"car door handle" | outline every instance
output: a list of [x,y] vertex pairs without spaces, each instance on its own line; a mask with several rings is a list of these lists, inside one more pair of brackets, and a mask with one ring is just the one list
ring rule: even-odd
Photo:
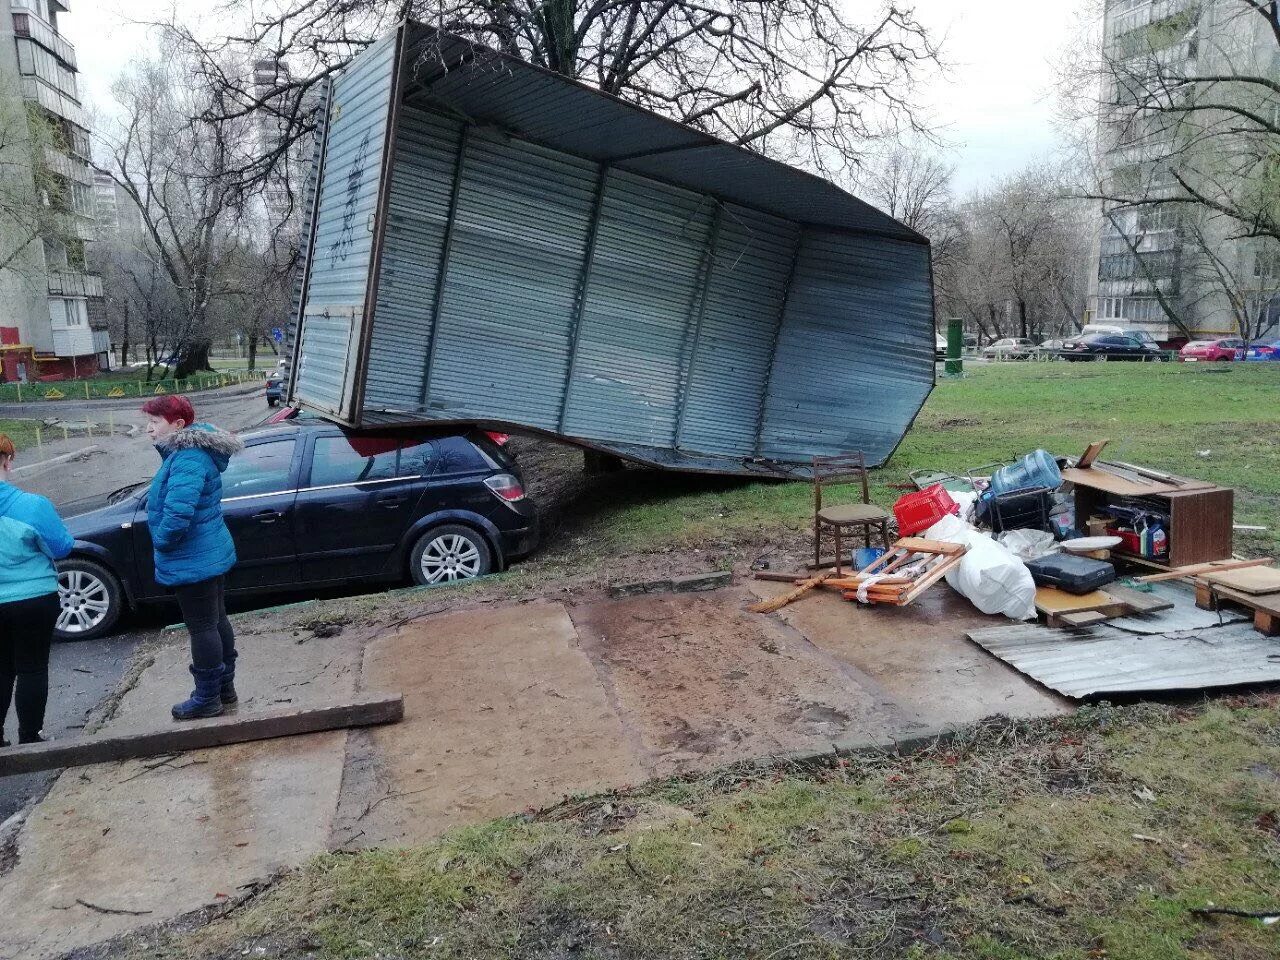
[[266,524],[274,523],[283,516],[280,512],[273,510],[264,510],[253,515],[253,519],[261,523]]
[[374,501],[380,506],[387,509],[392,509],[407,503],[407,497],[401,496],[386,496],[377,498]]

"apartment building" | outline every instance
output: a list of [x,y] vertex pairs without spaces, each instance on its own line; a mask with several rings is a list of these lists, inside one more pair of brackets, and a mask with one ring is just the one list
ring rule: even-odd
[[[1105,13],[1099,142],[1102,187],[1109,196],[1135,200],[1105,204],[1091,285],[1091,319],[1146,330],[1156,339],[1173,345],[1191,338],[1227,335],[1258,337],[1276,333],[1280,317],[1280,254],[1275,240],[1243,237],[1239,222],[1211,213],[1206,207],[1176,202],[1187,193],[1179,178],[1228,184],[1245,172],[1258,140],[1233,135],[1227,115],[1184,109],[1186,103],[1204,104],[1209,98],[1209,86],[1179,82],[1189,77],[1241,74],[1280,77],[1280,51],[1265,19],[1242,0],[1108,0]],[[1250,95],[1248,89],[1232,84],[1216,84],[1211,97]]]
[[[0,376],[6,379],[54,379],[85,374],[98,368],[109,352],[109,339],[105,329],[96,329],[90,317],[101,314],[102,280],[85,269],[85,244],[95,239],[96,198],[90,160],[89,132],[78,94],[76,52],[59,30],[59,19],[69,13],[70,0],[0,0],[0,97],[6,98],[8,122],[26,119],[29,136],[23,142],[9,131],[5,170],[7,191],[33,205],[39,213],[30,219],[16,214],[0,227],[20,251],[0,272]],[[37,234],[27,243],[26,232]],[[24,157],[30,171],[21,169]]]

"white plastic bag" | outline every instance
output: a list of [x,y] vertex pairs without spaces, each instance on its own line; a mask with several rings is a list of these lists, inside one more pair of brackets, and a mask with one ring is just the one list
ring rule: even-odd
[[1017,621],[1035,618],[1035,584],[1027,567],[1015,554],[969,524],[953,516],[946,516],[922,534],[924,538],[962,544],[969,548],[959,563],[945,577],[950,586],[971,601],[980,611],[990,614],[999,613]]
[[1015,529],[1004,532],[997,538],[998,542],[1024,561],[1032,560],[1058,552],[1060,548],[1052,533],[1045,531],[1029,529]]

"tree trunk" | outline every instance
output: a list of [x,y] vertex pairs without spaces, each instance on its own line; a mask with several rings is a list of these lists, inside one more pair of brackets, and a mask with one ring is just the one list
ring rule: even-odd
[[249,334],[248,347],[248,371],[253,372],[256,368],[256,360],[258,340],[258,334],[255,332]]
[[212,344],[210,340],[201,338],[191,341],[182,348],[179,354],[177,366],[174,375],[176,379],[184,379],[199,371],[212,371],[209,361],[209,354]]
[[1019,299],[1018,303],[1020,327],[1020,337],[1025,338],[1029,338],[1027,307],[1025,300]]
[[120,347],[120,362],[122,367],[127,367],[129,362],[128,356],[130,343],[129,338],[129,304],[127,300],[123,303],[123,322],[122,341]]

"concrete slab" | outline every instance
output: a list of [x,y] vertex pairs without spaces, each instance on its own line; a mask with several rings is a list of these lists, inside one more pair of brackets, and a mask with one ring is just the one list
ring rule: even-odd
[[711,768],[751,758],[825,747],[838,740],[878,744],[924,729],[889,700],[876,696],[856,670],[834,662],[803,637],[787,630],[775,620],[745,611],[744,605],[755,598],[740,587],[701,595],[637,597],[588,605],[572,611],[585,652],[594,660],[649,775],[658,776]]
[[[0,945],[0,958],[30,960],[58,955],[148,923],[161,921],[236,894],[243,885],[325,850],[341,783],[345,733],[328,733],[189,753],[171,757],[85,767],[65,771],[27,821],[17,839],[18,863],[0,883],[0,915],[6,918]],[[289,633],[241,637],[242,711],[282,699],[297,703],[354,690],[359,664],[358,644],[341,636],[298,644]],[[119,716],[104,728],[116,733],[170,723],[168,707],[190,689],[185,642],[158,651],[156,660],[122,702]],[[131,913],[104,913],[94,907]]]
[[411,623],[371,643],[367,656],[365,686],[401,690],[405,699],[405,719],[397,725],[352,734],[348,772],[335,834],[335,845],[356,846],[415,843],[457,826],[552,804],[571,794],[642,782],[647,774],[634,755],[623,724],[609,702],[592,664],[579,647],[574,627],[561,603],[540,603],[447,614]]
[[[1011,624],[1008,618],[984,615],[944,583],[939,583],[907,607],[894,608],[860,605],[843,599],[836,591],[825,591],[791,604],[777,614],[819,648],[868,677],[875,689],[920,723],[931,728],[960,726],[997,714],[1018,718],[1064,714],[1073,709],[1069,701],[1037,685],[965,638],[969,631]],[[787,585],[751,580],[752,590],[763,598],[786,593]]]

